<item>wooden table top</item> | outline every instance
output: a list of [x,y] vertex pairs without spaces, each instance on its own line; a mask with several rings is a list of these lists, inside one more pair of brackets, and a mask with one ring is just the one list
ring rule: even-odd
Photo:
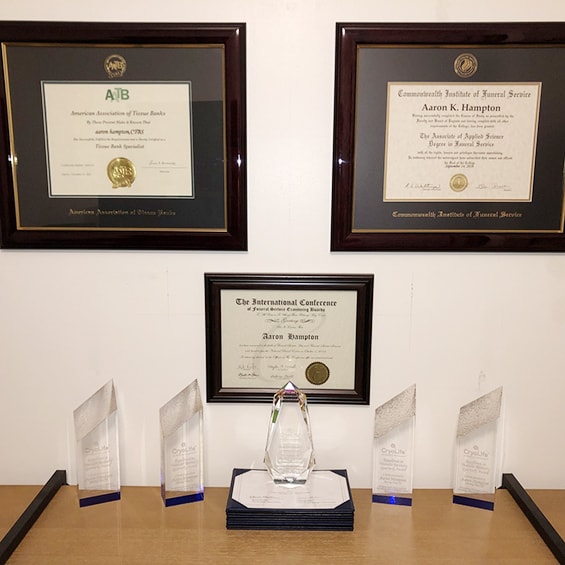
[[[355,527],[353,532],[227,530],[225,510],[228,488],[206,488],[204,501],[168,508],[164,508],[158,487],[122,487],[122,500],[79,509],[76,486],[63,486],[7,562],[11,564],[150,564],[155,565],[176,563],[307,564],[329,563],[336,564],[374,563],[383,564],[482,564],[553,563],[557,561],[506,490],[498,490],[493,512],[451,504],[451,490],[415,490],[412,507],[399,507],[372,503],[370,489],[354,489]],[[4,535],[41,488],[31,486],[0,486],[0,538]],[[528,491],[558,531],[565,532],[565,491]]]

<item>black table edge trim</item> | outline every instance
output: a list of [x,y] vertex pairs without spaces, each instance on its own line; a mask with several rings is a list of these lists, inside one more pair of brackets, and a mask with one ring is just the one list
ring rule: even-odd
[[59,489],[62,486],[66,484],[66,470],[56,470],[11,528],[0,542],[0,564],[4,564],[15,550]]
[[520,483],[512,473],[506,473],[502,475],[502,483],[501,488],[508,490],[511,495],[522,511],[527,518],[556,558],[560,564],[565,564],[565,542]]

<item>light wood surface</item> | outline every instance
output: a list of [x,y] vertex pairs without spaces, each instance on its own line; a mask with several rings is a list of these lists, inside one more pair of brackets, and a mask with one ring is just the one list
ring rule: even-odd
[[[207,488],[203,502],[167,508],[163,506],[158,487],[123,487],[121,501],[85,508],[78,508],[76,487],[64,486],[59,491],[9,560],[9,564],[172,564],[180,563],[295,564],[353,564],[357,563],[396,564],[519,564],[557,563],[555,559],[506,490],[497,490],[495,511],[491,512],[451,504],[451,490],[416,490],[413,508],[372,504],[370,490],[353,490],[355,509],[355,528],[353,532],[257,531],[227,530],[225,526],[225,509],[228,491],[224,488]],[[40,487],[0,487],[0,534],[4,534],[37,492]],[[553,517],[562,526],[565,519],[565,491],[539,491],[543,501],[551,501]]]
[[0,486],[0,540],[4,537],[11,527],[26,509],[41,489],[40,486]]
[[534,502],[549,521],[561,537],[565,539],[565,491],[561,490],[528,490],[528,493]]

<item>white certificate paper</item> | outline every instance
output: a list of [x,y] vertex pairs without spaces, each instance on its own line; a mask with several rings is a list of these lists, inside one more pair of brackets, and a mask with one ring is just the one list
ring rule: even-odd
[[[189,82],[144,83],[122,82],[53,82],[43,81],[42,85],[44,124],[47,154],[49,193],[51,197],[123,197],[193,198],[191,104],[191,86]],[[116,187],[110,176],[113,163],[127,168],[126,182]]]
[[[222,386],[228,388],[255,388],[259,387],[280,388],[291,380],[298,388],[343,389],[353,390],[355,382],[355,360],[357,305],[357,292],[353,290],[338,291],[332,290],[298,290],[294,291],[250,289],[221,289],[221,300]],[[312,370],[314,365],[321,372],[323,379],[317,380],[318,372]]]
[[331,471],[313,471],[305,485],[298,485],[291,487],[284,485],[276,485],[266,471],[256,470],[250,470],[235,477],[232,495],[232,499],[249,508],[282,509],[332,509],[350,500],[349,492],[345,477]]
[[388,83],[388,92],[384,192],[384,201],[531,201],[533,182],[541,83]]

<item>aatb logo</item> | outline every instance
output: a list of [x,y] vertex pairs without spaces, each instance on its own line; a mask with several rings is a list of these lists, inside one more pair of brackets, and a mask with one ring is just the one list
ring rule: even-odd
[[116,101],[125,100],[129,100],[129,91],[130,90],[118,87],[116,88],[107,90],[105,100]]

